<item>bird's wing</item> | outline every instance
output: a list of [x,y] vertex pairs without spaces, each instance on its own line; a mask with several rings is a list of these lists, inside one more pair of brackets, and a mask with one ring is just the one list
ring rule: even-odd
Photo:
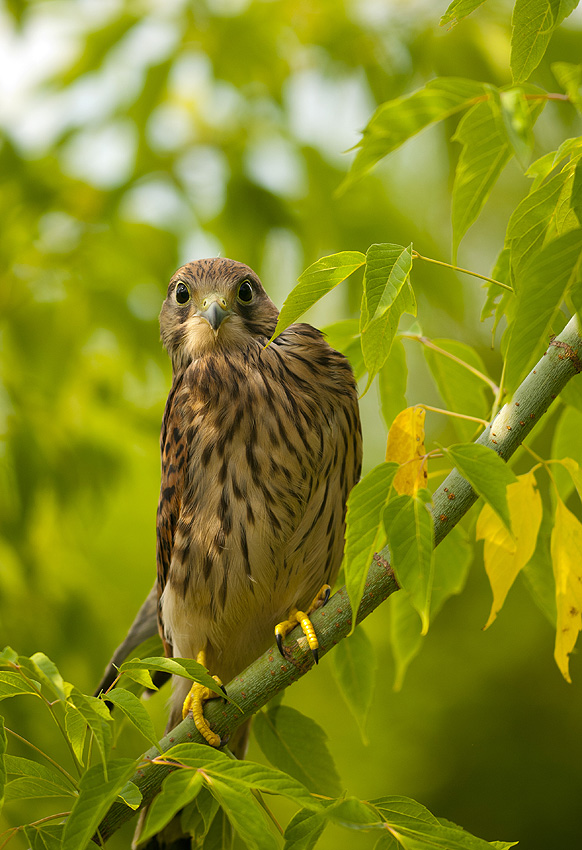
[[163,417],[160,441],[162,460],[161,488],[157,514],[157,540],[156,551],[157,573],[158,611],[159,628],[167,657],[173,656],[172,648],[165,637],[159,601],[168,580],[174,544],[175,533],[181,507],[183,471],[187,453],[184,435],[179,422],[179,411],[176,402],[176,397],[183,380],[179,376],[174,382],[169,395]]

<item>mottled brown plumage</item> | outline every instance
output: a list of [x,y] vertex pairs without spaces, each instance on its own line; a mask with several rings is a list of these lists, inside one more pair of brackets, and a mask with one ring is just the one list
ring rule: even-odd
[[[173,363],[173,380],[164,415],[161,436],[162,478],[157,527],[157,553],[160,627],[167,653],[192,658],[205,649],[208,668],[226,683],[273,643],[274,627],[296,606],[305,610],[325,582],[333,583],[342,561],[346,499],[361,470],[361,436],[355,383],[348,360],[328,346],[321,333],[305,323],[292,325],[265,349],[279,315],[254,272],[244,264],[225,259],[206,259],[187,264],[172,276],[160,316],[161,337]],[[173,720],[177,722],[188,683],[183,681],[176,689]]]

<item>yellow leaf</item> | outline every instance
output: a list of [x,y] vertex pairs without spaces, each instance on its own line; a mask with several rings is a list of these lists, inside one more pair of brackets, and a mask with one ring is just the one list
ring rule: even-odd
[[390,429],[388,436],[386,455],[386,460],[398,463],[400,468],[395,477],[393,486],[399,495],[414,495],[419,488],[425,488],[427,481],[427,463],[425,455],[424,432],[425,409],[418,407],[412,407],[401,411],[395,419]]
[[507,499],[513,534],[509,532],[499,517],[488,504],[484,505],[477,521],[476,537],[484,540],[484,563],[493,593],[493,601],[490,614],[484,628],[488,628],[495,619],[503,605],[508,592],[520,571],[530,560],[534,552],[542,516],[542,501],[536,486],[534,472],[519,476],[517,482],[507,486]]
[[582,524],[566,507],[562,501],[558,499],[554,526],[551,539],[551,551],[556,589],[557,613],[557,629],[554,656],[557,664],[565,679],[570,683],[569,666],[569,656],[573,649],[582,626]]

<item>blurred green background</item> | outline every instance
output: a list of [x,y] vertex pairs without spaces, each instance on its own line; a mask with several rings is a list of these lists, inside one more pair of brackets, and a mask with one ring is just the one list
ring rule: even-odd
[[[370,176],[338,198],[334,193],[350,164],[349,150],[377,104],[418,87],[435,75],[461,76],[508,85],[511,3],[492,0],[451,32],[437,27],[447,3],[376,0],[180,0],[31,2],[5,0],[0,9],[0,641],[25,655],[41,649],[56,662],[65,678],[90,693],[154,579],[159,427],[171,371],[159,341],[157,314],[173,270],[188,260],[220,254],[251,264],[279,306],[304,267],[323,255],[346,249],[365,251],[372,242],[411,243],[424,255],[450,260],[450,187],[458,146],[448,140],[454,125],[431,128],[379,165]],[[346,789],[362,798],[405,793],[485,839],[518,840],[528,850],[580,847],[582,828],[581,664],[572,657],[573,686],[564,683],[552,658],[553,632],[519,581],[493,628],[482,633],[491,600],[478,546],[466,592],[446,605],[398,694],[392,690],[394,667],[388,644],[389,602],[365,624],[378,652],[378,682],[365,746],[325,663],[289,691],[284,698],[325,727]],[[413,274],[421,325],[427,336],[452,337],[474,344],[496,378],[501,361],[490,345],[491,325],[478,323],[483,293],[476,281],[418,263]],[[511,163],[461,248],[459,264],[488,274],[502,244],[507,218],[529,185],[516,163]],[[8,724],[58,758],[67,758],[46,719],[29,699],[5,702]],[[578,10],[555,35],[532,82],[557,91],[549,66],[552,61],[581,61],[582,17]],[[570,105],[550,103],[536,126],[536,157],[582,131]],[[356,278],[327,297],[308,317],[319,326],[358,314],[360,281]],[[362,400],[366,470],[383,459],[386,433],[374,389]],[[414,342],[407,342],[409,403],[442,404]],[[371,847],[371,838],[328,829],[319,847]],[[454,438],[449,425],[429,413],[427,446]],[[7,807],[2,828],[44,814],[22,803]],[[124,726],[118,755],[136,755],[145,745],[137,734]],[[548,457],[559,407],[535,447]],[[161,731],[167,693],[149,702]],[[129,846],[130,827],[109,842],[112,849]],[[253,741],[249,757],[262,758]]]

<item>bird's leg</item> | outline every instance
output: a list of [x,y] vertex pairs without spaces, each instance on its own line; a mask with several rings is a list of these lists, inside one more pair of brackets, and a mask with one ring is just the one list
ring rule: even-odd
[[275,628],[276,641],[281,655],[285,658],[283,647],[283,639],[297,624],[301,625],[304,635],[306,636],[316,664],[318,663],[319,657],[318,647],[319,646],[316,634],[310,619],[310,615],[319,608],[325,605],[330,597],[331,589],[328,584],[324,584],[310,606],[306,613],[295,608],[290,612],[288,619],[278,624]]
[[[203,714],[203,706],[206,701],[215,698],[219,696],[202,684],[194,682],[183,704],[182,713],[184,719],[191,710],[193,720],[197,729],[207,742],[214,747],[220,747],[222,742],[220,736],[211,729]],[[206,652],[202,650],[197,654],[196,661],[206,668]],[[217,676],[212,677],[224,691],[224,686]]]

